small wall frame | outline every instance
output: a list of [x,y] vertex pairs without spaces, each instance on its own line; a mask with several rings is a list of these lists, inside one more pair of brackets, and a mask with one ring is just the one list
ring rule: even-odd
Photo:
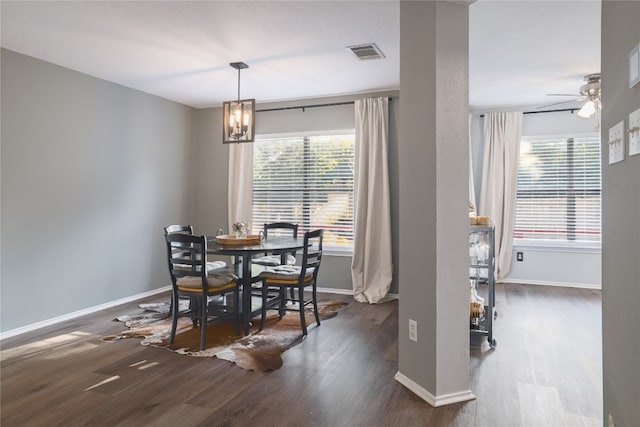
[[632,49],[629,55],[629,88],[632,88],[637,85],[640,81],[640,43]]

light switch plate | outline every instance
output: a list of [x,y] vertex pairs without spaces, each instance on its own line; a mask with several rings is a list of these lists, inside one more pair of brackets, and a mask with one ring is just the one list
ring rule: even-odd
[[628,152],[629,156],[640,154],[640,108],[629,114],[629,127],[628,131],[629,135],[629,148]]
[[409,338],[411,341],[418,342],[417,331],[417,321],[413,320],[414,319],[409,319]]
[[624,136],[625,132],[624,127],[624,120],[609,129],[609,139],[608,143],[609,149],[609,164],[613,164],[624,160]]

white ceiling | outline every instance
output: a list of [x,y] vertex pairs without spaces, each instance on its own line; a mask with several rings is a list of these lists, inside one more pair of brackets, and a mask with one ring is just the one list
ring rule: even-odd
[[[107,2],[49,1],[40,2],[1,1],[1,45],[5,48],[194,107],[219,106],[223,101],[237,98],[237,71],[228,66],[229,62],[244,61],[251,67],[241,72],[241,96],[263,102],[399,89],[399,1],[111,1]],[[470,103],[472,107],[545,104],[565,99],[545,97],[546,93],[577,93],[584,75],[600,71],[600,1],[494,1],[480,0],[470,6]],[[359,61],[345,46],[375,42],[387,57],[381,60]]]
[[578,94],[585,75],[600,72],[600,1],[480,1],[470,6],[470,105],[475,106],[542,105],[573,98],[569,97],[547,97],[547,93]]

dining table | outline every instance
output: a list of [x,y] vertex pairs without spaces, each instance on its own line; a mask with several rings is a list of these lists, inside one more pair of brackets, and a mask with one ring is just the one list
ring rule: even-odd
[[259,280],[259,273],[266,267],[253,265],[251,261],[254,255],[269,253],[279,253],[298,250],[304,248],[304,239],[280,236],[276,236],[261,240],[244,242],[240,240],[236,242],[228,239],[222,239],[218,236],[207,240],[207,254],[218,255],[227,255],[236,257],[240,262],[234,264],[234,273],[239,277],[239,281],[242,288],[241,300],[242,323],[244,335],[248,335],[251,324],[251,319],[261,311],[261,299],[257,298],[252,304],[252,284]]

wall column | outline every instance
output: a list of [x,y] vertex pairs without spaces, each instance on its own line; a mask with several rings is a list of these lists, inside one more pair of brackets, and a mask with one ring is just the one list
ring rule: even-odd
[[[399,175],[399,255],[398,278],[400,294],[399,331],[399,370],[395,378],[434,407],[475,398],[469,389],[469,300],[468,277],[468,44],[468,4],[460,2],[420,2],[400,1],[400,111],[398,152],[400,168]],[[417,321],[417,342],[409,340],[409,319]]]
[[640,426],[640,399],[637,394],[640,387],[640,335],[637,328],[640,321],[640,284],[640,155],[628,156],[629,133],[625,135],[625,161],[609,165],[608,160],[609,128],[624,120],[626,130],[629,126],[629,114],[640,107],[640,84],[629,87],[629,56],[632,50],[640,41],[640,1],[602,1],[601,36],[602,110],[601,130],[602,166],[602,322],[603,344],[603,425],[609,426],[609,415],[616,426]]

